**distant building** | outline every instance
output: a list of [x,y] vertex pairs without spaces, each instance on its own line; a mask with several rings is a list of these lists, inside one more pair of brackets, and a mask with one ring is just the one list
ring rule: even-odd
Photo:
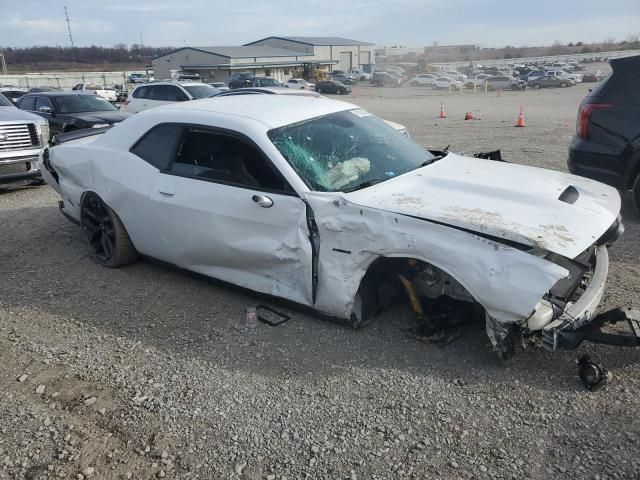
[[155,79],[170,79],[172,72],[179,71],[198,73],[204,81],[217,81],[228,82],[230,76],[235,72],[250,72],[257,76],[269,76],[283,82],[297,74],[301,74],[306,66],[329,72],[335,69],[347,70],[374,63],[373,44],[339,37],[266,37],[243,46],[197,47],[182,47],[152,60]]
[[425,47],[385,47],[375,49],[375,53],[376,57],[382,57],[386,58],[393,57],[398,57],[410,55],[422,55],[425,51]]
[[374,44],[366,42],[339,37],[308,37],[272,36],[247,44],[253,46],[262,45],[297,51],[302,51],[313,56],[314,61],[327,59],[336,62],[335,69],[347,71],[353,68],[362,68],[375,63]]

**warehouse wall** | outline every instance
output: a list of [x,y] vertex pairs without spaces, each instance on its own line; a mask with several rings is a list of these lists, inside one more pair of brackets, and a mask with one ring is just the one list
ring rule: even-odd
[[152,64],[154,69],[154,77],[158,80],[171,78],[171,70],[179,70],[184,65],[213,65],[229,63],[229,58],[198,51],[190,48],[186,48],[164,56],[152,60]]

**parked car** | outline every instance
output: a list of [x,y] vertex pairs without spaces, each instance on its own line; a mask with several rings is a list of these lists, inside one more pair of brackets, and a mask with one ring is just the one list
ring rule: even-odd
[[634,206],[640,211],[640,140],[640,92],[638,88],[638,78],[640,78],[640,55],[609,60],[612,70],[611,75],[594,87],[581,103],[576,124],[576,133],[570,145],[568,165],[570,172],[603,182],[625,192],[631,190]]
[[126,89],[121,85],[115,85],[112,87],[105,87],[105,90],[114,91],[115,93],[116,98],[115,102],[118,103],[122,103],[126,101],[128,97],[128,93]]
[[16,104],[18,99],[27,93],[27,89],[23,88],[15,87],[0,87],[0,93],[14,104]]
[[315,91],[319,93],[323,93],[338,94],[342,95],[346,94],[351,93],[351,88],[348,86],[338,81],[334,80],[325,80],[317,83],[315,87]]
[[147,77],[145,74],[141,73],[130,73],[128,77],[128,83],[132,83],[134,84],[147,82]]
[[401,86],[402,82],[402,78],[388,72],[384,71],[375,71],[372,75],[371,83],[375,86],[382,87],[387,86],[396,88]]
[[[303,95],[253,95],[251,103],[243,96],[220,97],[163,107],[137,115],[103,133],[88,131],[60,136],[40,157],[44,178],[61,197],[60,210],[80,227],[91,259],[104,267],[119,267],[148,257],[255,291],[284,298],[357,327],[395,301],[426,298],[431,309],[438,304],[483,323],[493,348],[502,359],[511,356],[522,334],[551,350],[577,347],[589,330],[605,319],[596,313],[604,291],[608,268],[608,247],[621,235],[620,198],[612,187],[561,172],[426,150],[357,105]],[[527,185],[527,198],[523,200],[522,187]]]
[[463,86],[462,81],[455,80],[449,77],[437,77],[432,84],[432,89],[440,89],[461,90]]
[[572,80],[576,83],[582,83],[582,75],[575,73],[569,73],[565,71],[561,70],[550,70],[545,72],[545,76],[554,76],[560,78],[567,78]]
[[598,70],[599,71],[593,72],[585,73],[582,78],[583,83],[590,83],[599,82],[605,78],[607,78],[605,74]]
[[528,83],[529,82],[540,78],[546,75],[544,70],[534,70],[525,75],[520,76],[519,79],[524,81]]
[[199,73],[178,71],[172,73],[172,80],[182,83],[183,82],[201,82],[201,77]]
[[265,87],[276,88],[283,87],[283,85],[275,79],[271,77],[253,77],[245,87]]
[[170,82],[156,82],[144,84],[137,87],[133,90],[124,105],[126,112],[135,113],[151,108],[171,103],[186,101],[208,97],[220,93],[209,85],[198,82],[190,82],[180,83],[168,81]]
[[431,86],[437,77],[438,75],[421,73],[416,75],[409,80],[409,85],[416,86]]
[[371,78],[371,74],[359,69],[352,69],[347,73],[350,75],[356,80],[359,81],[369,81]]
[[355,81],[352,76],[347,75],[343,74],[333,74],[331,78],[332,80],[340,82],[346,85],[352,85],[356,83],[356,79]]
[[120,122],[132,114],[120,111],[108,101],[98,95],[86,95],[78,93],[64,92],[44,92],[35,94],[27,94],[18,101],[18,108],[38,115],[48,121],[50,131],[52,136],[60,133],[89,128],[98,128],[107,127]]
[[207,84],[216,90],[218,92],[225,92],[230,90],[230,88],[223,82],[211,82]]
[[506,76],[492,76],[485,79],[487,91],[500,90],[524,90],[527,86],[527,82],[512,77]]
[[33,87],[29,89],[27,93],[33,93],[48,92],[63,91],[63,89],[58,87],[42,86],[38,87]]
[[490,75],[485,73],[481,73],[483,74],[478,74],[473,77],[474,78],[469,78],[465,81],[465,85],[467,89],[480,88],[484,86],[484,84],[485,80],[490,77]]
[[229,85],[228,85],[230,89],[241,88],[247,87],[251,86],[251,81],[254,77],[253,73],[247,72],[238,72],[232,74],[230,78]]
[[315,84],[309,82],[303,79],[299,78],[290,78],[285,84],[286,89],[287,88],[304,90],[308,90],[315,91]]
[[108,101],[113,102],[117,102],[117,95],[115,90],[108,90],[103,87],[105,86],[95,83],[83,83],[75,85],[72,89],[73,91],[77,91],[84,94],[92,94],[100,96]]
[[553,87],[557,87],[564,88],[572,86],[575,86],[575,82],[569,78],[563,77],[547,76],[543,76],[528,82],[528,86],[535,89]]
[[37,163],[39,154],[49,139],[49,128],[46,120],[36,115],[20,110],[0,92],[0,185],[21,184],[40,180],[40,174]]

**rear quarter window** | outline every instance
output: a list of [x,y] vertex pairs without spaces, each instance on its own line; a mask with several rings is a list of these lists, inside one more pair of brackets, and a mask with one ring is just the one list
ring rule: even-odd
[[132,96],[135,98],[145,98],[145,94],[148,88],[149,87],[141,87],[136,89],[132,92]]
[[145,134],[140,139],[129,151],[160,170],[164,170],[168,169],[175,152],[176,146],[180,138],[182,131],[182,126],[170,125],[161,125],[154,127]]

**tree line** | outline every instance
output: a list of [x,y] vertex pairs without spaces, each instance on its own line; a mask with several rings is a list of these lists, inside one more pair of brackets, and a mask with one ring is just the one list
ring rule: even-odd
[[152,47],[135,44],[130,46],[119,44],[112,47],[92,46],[84,47],[39,46],[20,48],[4,48],[3,50],[7,64],[12,65],[22,65],[44,63],[71,63],[94,64],[129,63],[139,65],[151,63],[151,59],[159,55],[163,55],[175,49],[171,47]]

